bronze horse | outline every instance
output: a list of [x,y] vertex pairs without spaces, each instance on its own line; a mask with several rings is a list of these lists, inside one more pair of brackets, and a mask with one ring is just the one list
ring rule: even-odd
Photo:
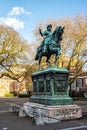
[[57,26],[53,33],[51,38],[50,39],[50,40],[47,45],[47,49],[46,53],[43,52],[44,44],[44,40],[42,43],[37,49],[37,53],[35,59],[35,60],[39,60],[39,69],[40,67],[41,60],[43,56],[47,57],[46,61],[50,67],[50,61],[49,60],[51,56],[51,55],[56,54],[54,63],[56,64],[57,60],[58,60],[60,55],[61,55],[61,45],[62,37],[64,30],[65,27],[59,26]]

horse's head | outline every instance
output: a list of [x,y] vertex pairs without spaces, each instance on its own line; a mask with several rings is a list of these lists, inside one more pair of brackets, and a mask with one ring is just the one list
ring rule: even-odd
[[63,34],[65,27],[59,26],[57,26],[55,30],[55,33],[59,34],[57,33],[62,34]]
[[62,39],[62,37],[65,27],[59,26],[57,26],[53,34],[53,40],[57,42],[61,41]]

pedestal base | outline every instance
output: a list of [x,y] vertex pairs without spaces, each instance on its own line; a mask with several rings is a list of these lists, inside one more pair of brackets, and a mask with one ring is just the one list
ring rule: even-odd
[[29,100],[30,102],[42,104],[47,105],[53,106],[58,105],[71,105],[73,103],[72,98],[71,98],[68,96],[52,96],[42,95],[38,96],[37,94],[37,96],[33,95],[34,96],[31,96]]
[[41,122],[43,123],[41,124],[47,123],[51,123],[58,122],[62,120],[67,120],[81,118],[82,116],[82,112],[81,107],[80,107],[76,105],[67,105],[51,106],[45,105],[34,103],[28,102],[24,104],[24,110],[27,114],[28,116],[33,117],[36,119],[37,119]]

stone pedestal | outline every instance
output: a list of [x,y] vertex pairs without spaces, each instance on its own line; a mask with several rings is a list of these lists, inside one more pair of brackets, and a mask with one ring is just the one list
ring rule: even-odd
[[77,119],[82,117],[82,111],[80,107],[76,105],[64,105],[52,106],[39,104],[35,103],[27,102],[28,103],[24,103],[24,110],[27,115],[31,117],[34,117],[35,120],[37,125],[43,125],[45,123],[52,123],[59,122],[63,120],[76,119]]
[[32,102],[42,104],[54,106],[57,105],[68,105],[72,104],[72,98],[69,97],[68,86],[68,81],[69,71],[67,69],[63,68],[53,67],[52,67],[33,73],[32,77],[33,85],[33,97],[32,95],[29,101]]

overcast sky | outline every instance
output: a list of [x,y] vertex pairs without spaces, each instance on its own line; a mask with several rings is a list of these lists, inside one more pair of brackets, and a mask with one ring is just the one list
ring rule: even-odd
[[69,16],[71,17],[75,15],[75,14],[79,14],[79,13],[83,14],[87,14],[87,0],[0,0],[0,24],[4,23],[15,28],[15,30],[19,32],[24,38],[30,42],[34,40],[33,31],[35,27],[41,20],[45,21],[50,18],[58,19],[64,16]]

